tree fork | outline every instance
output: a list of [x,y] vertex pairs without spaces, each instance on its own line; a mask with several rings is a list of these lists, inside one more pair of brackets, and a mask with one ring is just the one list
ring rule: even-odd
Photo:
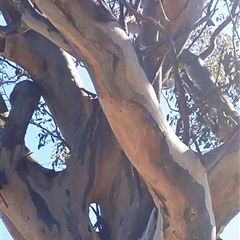
[[[16,36],[7,38],[6,56],[26,69],[33,76],[34,80],[41,88],[43,95],[47,102],[49,107],[61,129],[64,135],[71,144],[71,156],[67,163],[68,167],[67,172],[71,172],[71,175],[79,176],[81,167],[81,162],[89,163],[88,157],[91,157],[91,162],[96,161],[95,166],[97,170],[93,189],[90,193],[89,203],[94,202],[98,202],[101,206],[104,219],[109,226],[117,231],[110,230],[113,236],[117,236],[118,232],[117,227],[122,218],[131,206],[134,197],[130,197],[130,192],[134,192],[134,186],[131,182],[133,181],[131,175],[131,166],[127,160],[122,163],[124,158],[121,149],[112,132],[105,117],[100,108],[98,100],[90,100],[81,90],[83,85],[79,83],[79,77],[72,73],[73,69],[63,66],[68,61],[67,66],[73,66],[69,58],[65,59],[64,55],[48,40],[45,41],[41,35],[29,31],[22,36]],[[84,143],[84,137],[80,137],[82,132],[88,135],[89,131],[95,127],[96,135],[100,134],[99,141],[94,140],[93,145],[88,149],[100,144],[97,157],[86,155],[84,160],[78,160],[82,154],[76,153],[78,146],[84,145],[86,149],[89,145]],[[121,182],[118,188],[115,189],[113,193],[116,199],[111,207],[104,204],[111,199],[109,192],[113,187],[116,180]],[[148,206],[148,201],[144,201],[140,200],[136,200],[137,205],[136,207],[142,214],[147,222],[149,215],[144,211],[143,205]],[[79,122],[72,125],[72,129],[69,128],[69,120],[73,113],[76,121],[82,120],[82,124]],[[48,51],[42,51],[41,46],[54,52],[54,59],[49,59],[48,55]],[[71,114],[68,106],[74,104],[76,107]],[[113,173],[111,178],[106,178],[106,171]],[[143,233],[135,226],[137,237]],[[68,103],[61,96],[69,96]],[[127,202],[119,209],[119,204],[123,201]],[[57,89],[61,90],[59,92],[49,91],[49,89]],[[145,190],[144,199],[150,194]],[[70,131],[74,132],[76,137],[72,138]],[[27,44],[34,39],[34,45]],[[29,62],[34,66],[29,69]],[[19,49],[25,50],[18,54]],[[111,163],[107,160],[112,156]],[[73,185],[78,180],[75,178]],[[106,196],[109,196],[109,200],[106,200]],[[84,182],[81,177],[79,181]],[[62,68],[62,72],[57,71]],[[75,105],[76,101],[80,105]],[[133,228],[133,224],[128,228]],[[60,100],[55,101],[56,97]],[[95,175],[90,174],[91,178]],[[84,124],[88,122],[88,126]],[[51,181],[55,182],[55,178]],[[98,125],[93,125],[98,122]],[[79,134],[75,134],[79,131],[80,128]],[[38,48],[40,51],[37,53]]]
[[[119,221],[129,210],[134,200],[138,199],[136,193],[131,195],[133,179],[130,173],[131,166],[121,155],[122,147],[130,160],[144,179],[158,209],[158,217],[153,210],[149,220],[150,212],[143,219],[156,222],[156,230],[145,231],[156,236],[158,230],[164,230],[166,240],[177,238],[182,239],[190,239],[194,237],[205,239],[215,239],[211,234],[214,223],[211,218],[212,214],[205,169],[197,156],[178,140],[167,124],[159,110],[157,99],[140,66],[128,38],[114,21],[106,22],[94,15],[94,3],[88,1],[72,2],[66,5],[60,1],[57,6],[48,1],[36,1],[41,10],[67,39],[81,58],[85,57],[89,70],[97,88],[100,101],[107,119],[101,111],[99,106],[92,106],[98,101],[89,101],[78,88],[73,95],[71,89],[79,87],[75,83],[71,84],[74,74],[58,74],[59,68],[67,63],[57,58],[47,62],[47,53],[37,52],[35,43],[28,42],[27,38],[35,34],[35,40],[42,38],[37,34],[30,33],[14,38],[7,38],[5,55],[22,66],[26,67],[43,91],[46,101],[58,122],[65,137],[71,144],[71,155],[68,165],[68,169],[54,178],[65,175],[65,179],[73,189],[71,192],[78,196],[84,206],[96,200],[102,204],[104,219],[112,229],[110,237],[117,240]],[[72,237],[81,234],[87,237],[88,220],[85,226],[77,226],[67,231]],[[72,203],[67,211],[74,220],[73,208],[85,220],[87,215]],[[160,209],[164,211],[169,221],[169,225],[164,229],[159,222],[163,216]],[[61,96],[66,96],[67,103],[80,103],[73,110],[69,110],[69,105],[62,100]],[[68,130],[70,121],[65,120],[60,110],[65,112],[68,120],[74,118],[76,122]],[[52,239],[57,230],[57,225],[53,223],[54,228],[48,237]],[[120,147],[108,125],[108,120],[121,146]],[[63,213],[52,211],[59,219],[63,219]],[[114,211],[118,211],[117,217],[111,222]],[[111,189],[115,189],[115,196],[110,196]],[[17,46],[24,46],[22,53],[18,50]],[[88,137],[88,142],[82,145],[84,137]],[[59,189],[59,195],[66,198],[63,192]],[[73,22],[68,22],[70,11]],[[176,198],[181,206],[176,209]],[[104,175],[113,171],[109,178]],[[231,179],[232,170],[229,177],[228,172],[224,174]],[[29,67],[30,61],[36,68]],[[58,80],[64,85],[59,88]],[[94,125],[94,129],[91,134],[89,130]],[[66,205],[58,207],[66,210]],[[95,143],[98,147],[92,152]],[[97,183],[100,183],[100,190],[97,189]],[[51,90],[55,90],[54,95],[50,94]],[[93,116],[97,108],[99,113]],[[51,204],[51,210],[57,208]],[[60,91],[64,95],[60,95],[56,89]],[[63,221],[67,229],[67,221]],[[79,176],[74,179],[70,176]],[[47,201],[51,202],[50,195]],[[113,197],[118,199],[112,202]],[[140,203],[138,207],[145,206]],[[125,201],[125,204],[117,204]],[[127,216],[124,220],[129,221]],[[25,54],[25,58],[20,57]],[[223,216],[228,217],[227,213]],[[67,71],[66,67],[63,72]]]

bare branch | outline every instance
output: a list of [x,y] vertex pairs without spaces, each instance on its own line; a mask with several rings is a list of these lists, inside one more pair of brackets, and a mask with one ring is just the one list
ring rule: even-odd
[[231,15],[226,18],[215,30],[212,34],[210,40],[209,47],[203,52],[199,55],[200,58],[204,60],[205,59],[214,51],[215,47],[215,40],[217,36],[227,25],[233,21],[233,17],[234,19],[239,13],[240,12],[235,12],[237,7],[238,7],[239,0],[235,0],[233,6],[232,5]]
[[187,145],[189,145],[190,137],[190,131],[189,118],[189,114],[188,107],[186,102],[185,91],[184,89],[182,80],[179,73],[178,67],[176,66],[177,65],[173,66],[173,69],[175,77],[174,76],[175,82],[177,99],[179,110],[181,117],[181,121],[182,121],[184,126],[183,131],[182,138],[183,142]]
[[130,12],[135,15],[139,19],[152,24],[152,25],[157,28],[156,29],[165,34],[168,35],[168,34],[164,27],[154,19],[151,17],[146,16],[140,13],[136,10],[125,0],[119,0],[128,10]]
[[66,147],[70,148],[70,147],[66,141],[62,138],[60,134],[55,134],[51,131],[44,127],[39,123],[37,123],[32,120],[30,120],[30,124],[31,124],[41,129],[45,132],[47,132],[48,135],[53,137],[61,141],[63,145],[64,144]]
[[19,0],[21,1],[15,0],[11,0],[21,13],[22,15],[22,20],[26,23],[28,27],[40,33],[60,47],[67,52],[73,56],[75,56],[74,51],[74,50],[67,42],[64,38],[49,20],[43,15],[37,11],[29,0]]
[[218,110],[222,109],[224,111],[230,116],[231,116],[236,123],[234,123],[235,126],[238,122],[238,114],[237,112],[228,98],[225,93],[221,93],[215,84],[215,80],[211,75],[207,68],[205,67],[203,62],[200,57],[196,56],[186,49],[182,54],[181,56],[181,60],[180,61],[184,64],[186,72],[189,78],[189,80],[193,82],[195,86],[199,91],[199,97],[200,99],[204,99],[204,98],[210,102],[212,102],[214,106],[216,106]]
[[[208,7],[206,16],[204,17],[208,17],[211,16],[211,18],[216,11],[218,2],[220,1],[218,0],[215,3],[215,5],[212,11],[211,12],[211,7],[213,3],[213,0],[211,0],[211,1]],[[188,47],[189,50],[193,45],[199,38],[204,31],[207,27],[209,24],[209,22],[207,21],[203,28],[201,30],[197,35],[192,41],[191,43]],[[195,29],[199,26],[194,26],[196,27]],[[201,25],[203,23],[202,21]],[[212,12],[214,13],[211,13]]]

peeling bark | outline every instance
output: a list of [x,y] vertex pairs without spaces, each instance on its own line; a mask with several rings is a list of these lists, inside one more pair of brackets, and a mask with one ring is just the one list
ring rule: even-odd
[[[213,151],[206,159],[214,159],[212,163],[199,158],[195,153],[180,141],[166,121],[160,109],[158,100],[147,72],[139,63],[136,53],[129,38],[108,10],[104,3],[89,0],[67,1],[35,0],[37,6],[54,28],[54,36],[44,27],[44,20],[37,17],[37,26],[33,16],[19,5],[16,9],[21,12],[22,18],[28,26],[34,28],[22,34],[5,37],[4,56],[20,65],[31,75],[33,82],[23,82],[17,86],[11,97],[12,107],[8,117],[3,99],[0,99],[1,107],[1,164],[0,201],[3,218],[15,239],[50,240],[83,239],[126,240],[130,239],[153,240],[165,240],[216,239],[215,226],[218,233],[239,210],[237,203],[237,195],[239,191],[239,174],[237,175],[237,158],[239,150],[237,131],[223,146]],[[35,161],[24,144],[24,135],[31,116],[41,93],[71,150],[66,170],[57,173],[52,170],[46,170]],[[179,54],[186,40],[192,26],[192,19],[198,19],[207,1],[170,1],[164,1],[164,7],[168,18],[172,19],[170,26],[172,38],[176,38]],[[69,53],[85,62],[97,91],[99,99],[90,99],[83,90],[83,85]],[[95,202],[100,205],[103,230],[97,233],[92,227],[89,218],[88,205]],[[4,14],[14,19],[11,8],[6,3]],[[160,21],[164,26],[168,25],[162,10]],[[187,28],[186,32],[178,40],[178,34]],[[172,59],[165,62],[169,70]],[[156,58],[164,58],[166,51]],[[229,183],[223,189],[224,181]],[[65,41],[58,41],[62,36]],[[177,6],[170,11],[173,4]],[[233,195],[232,188],[237,189]]]

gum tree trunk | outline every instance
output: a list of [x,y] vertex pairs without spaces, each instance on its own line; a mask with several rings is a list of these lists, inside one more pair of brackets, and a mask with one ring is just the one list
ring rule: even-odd
[[[43,20],[43,15],[34,15],[25,1],[5,1],[0,7],[8,23],[21,19],[32,29],[19,34],[2,35],[1,42],[4,57],[20,65],[31,75],[33,82],[25,81],[17,84],[10,99],[12,107],[9,113],[2,97],[1,104],[0,202],[3,219],[14,238],[18,240],[88,240],[92,239],[117,240],[190,240],[194,239],[215,240],[222,229],[239,211],[239,127],[221,147],[213,150],[201,159],[176,136],[163,115],[155,92],[161,84],[154,89],[150,83],[148,74],[157,62],[152,59],[153,65],[140,65],[134,48],[127,35],[109,12],[105,5],[91,0],[72,0],[68,1],[34,0],[37,6],[50,22]],[[24,138],[32,114],[38,103],[42,95],[71,150],[66,169],[60,172],[45,169],[39,165],[25,145]],[[200,18],[207,1],[182,1],[167,0],[164,5],[166,13],[174,19],[171,23],[171,36],[176,39],[177,52],[180,52],[195,22]],[[98,99],[92,99],[82,90],[83,85],[70,55],[84,62],[97,90]],[[96,233],[93,228],[89,219],[89,205],[94,202],[101,206],[101,222],[103,230]],[[160,35],[162,46],[158,57],[167,59],[163,67],[167,71],[172,63],[164,35]],[[146,32],[141,32],[141,41],[146,45]],[[180,38],[176,38],[182,31],[186,31]],[[184,10],[179,14],[179,8]]]

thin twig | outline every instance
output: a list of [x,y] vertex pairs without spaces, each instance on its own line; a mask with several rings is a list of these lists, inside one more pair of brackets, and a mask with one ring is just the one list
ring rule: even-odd
[[44,127],[39,123],[34,122],[34,120],[30,120],[30,124],[31,124],[38,127],[49,134],[51,136],[58,139],[59,140],[66,146],[70,149],[68,144],[67,143],[60,135],[61,134],[56,134],[56,135],[52,132],[46,128]]
[[232,19],[236,17],[239,13],[235,13],[235,11],[238,5],[237,5],[239,0],[236,0],[233,5],[231,12],[231,16],[228,16],[215,30],[211,36],[210,40],[210,44],[208,48],[202,53],[199,56],[200,58],[204,60],[205,59],[214,51],[215,45],[215,40],[218,34],[230,23],[231,23]]
[[[213,2],[213,0],[211,0],[211,1],[208,7],[206,16],[210,16],[211,19],[214,14],[215,14],[217,5],[217,3],[220,1],[218,0],[216,3],[212,11],[211,10],[211,6]],[[206,23],[199,33],[192,41],[190,45],[188,47],[188,51],[191,48],[201,35],[204,31],[208,25],[208,22],[206,22]]]
[[234,21],[235,16],[234,16],[236,8],[235,10],[235,6],[237,6],[239,2],[239,0],[237,0],[235,1],[233,6],[231,10],[230,9],[227,1],[225,0],[225,1],[229,15],[229,16],[231,19],[231,21],[233,25],[233,29],[236,34],[236,35],[238,38],[239,41],[240,39],[240,37],[236,27],[236,25]]
[[177,110],[172,108],[169,103],[166,96],[165,96],[163,92],[162,95],[166,101],[167,104],[170,110],[176,112],[180,112]]
[[190,134],[189,129],[190,131],[188,107],[186,102],[185,91],[181,77],[179,72],[178,65],[179,64],[178,61],[176,49],[173,40],[172,43],[172,50],[174,61],[173,67],[175,83],[176,88],[179,94],[175,95],[177,96],[177,101],[179,109],[180,114],[184,125],[183,134],[183,142],[187,145],[189,144],[190,138]]
[[96,94],[89,91],[84,88],[80,88],[80,90],[84,92],[90,97],[93,99],[96,99],[97,97],[97,95]]
[[155,26],[157,30],[158,30],[162,33],[164,33],[167,37],[168,35],[168,33],[164,27],[154,19],[151,17],[146,16],[142,14],[137,11],[125,0],[119,0],[119,2],[121,2],[127,9],[127,10],[140,19],[146,22],[150,23],[154,26]]
[[192,129],[190,129],[191,137],[194,144],[198,153],[202,156],[202,153],[200,149],[198,144],[197,143],[195,134],[193,133]]
[[1,56],[1,61],[5,62],[6,63],[11,67],[15,69],[19,69],[20,68],[16,66],[11,63],[3,56]]

